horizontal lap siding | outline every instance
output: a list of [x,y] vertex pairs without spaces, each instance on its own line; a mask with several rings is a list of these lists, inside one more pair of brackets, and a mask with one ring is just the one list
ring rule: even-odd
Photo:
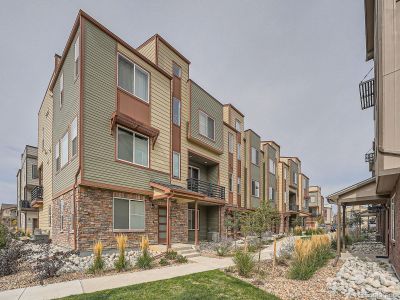
[[[53,163],[52,156],[52,132],[53,110],[53,99],[49,90],[46,93],[46,94],[39,113],[38,138],[38,166],[42,165],[43,171],[43,179],[42,183],[43,189],[43,208],[39,210],[39,227],[43,230],[48,230],[50,233],[49,220],[49,213],[48,215],[49,206],[52,202],[52,167]],[[44,128],[44,148],[42,144],[42,128]]]
[[139,49],[138,50],[139,52],[147,58],[154,63],[156,63],[156,40],[154,37],[153,39]]
[[132,54],[122,46],[117,45],[116,41],[111,38],[88,21],[85,25],[85,49],[84,106],[84,179],[101,183],[146,190],[150,190],[149,181],[154,180],[168,181],[170,175],[129,165],[115,161],[115,134],[110,134],[110,121],[112,113],[116,110],[116,48],[151,73],[151,91],[152,125],[161,131],[153,150],[150,142],[150,167],[160,171],[169,172],[169,106],[163,103],[169,103],[169,79],[161,76],[158,71],[150,67],[142,60]]
[[[69,50],[58,77],[53,92],[53,144],[52,151],[53,161],[55,158],[55,153],[54,148],[57,142],[62,138],[69,128],[73,120],[78,114],[79,110],[80,88],[80,82],[81,76],[79,75],[77,79],[75,79],[74,58],[74,44],[80,31],[79,28]],[[75,177],[78,167],[79,161],[78,155],[73,159],[57,173],[55,164],[53,164],[53,193],[55,194],[66,189],[74,184]],[[64,98],[62,107],[60,107],[60,79],[61,73],[63,73],[64,87]],[[71,150],[71,143],[69,143],[69,153]]]

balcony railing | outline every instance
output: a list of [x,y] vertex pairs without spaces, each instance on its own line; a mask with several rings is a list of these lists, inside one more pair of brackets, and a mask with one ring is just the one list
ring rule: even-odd
[[39,186],[37,186],[32,190],[31,195],[31,199],[34,200],[42,200],[43,198],[43,187]]
[[361,107],[363,110],[371,107],[375,105],[375,94],[374,79],[370,79],[370,80],[360,82],[359,87],[360,95]]
[[375,158],[375,153],[373,152],[368,152],[370,153],[366,153],[365,156],[365,162],[372,163],[374,162]]
[[225,200],[225,187],[215,184],[207,182],[192,178],[188,179],[187,180],[187,188],[192,191],[200,193],[207,196],[211,198],[217,198],[215,199]]
[[289,204],[289,211],[295,211],[295,212],[299,211],[299,205],[291,204]]
[[28,200],[20,200],[20,207],[23,208],[31,208],[30,203]]

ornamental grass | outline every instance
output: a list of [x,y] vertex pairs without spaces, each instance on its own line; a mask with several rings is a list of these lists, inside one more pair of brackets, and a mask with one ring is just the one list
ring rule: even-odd
[[331,243],[328,235],[319,235],[317,236],[313,236],[309,239],[300,239],[296,240],[295,245],[293,260],[291,267],[289,271],[289,276],[291,279],[306,280],[312,277],[315,272],[321,267],[324,266],[329,259],[335,257],[331,251]]
[[119,271],[126,270],[128,267],[128,262],[125,257],[125,252],[127,241],[127,235],[123,234],[121,234],[116,236],[117,247],[119,251],[119,256],[117,260],[114,264],[115,268]]
[[90,266],[89,271],[91,273],[95,273],[103,270],[104,268],[104,261],[102,257],[103,246],[101,241],[97,241],[94,245],[93,248],[94,260],[92,265]]

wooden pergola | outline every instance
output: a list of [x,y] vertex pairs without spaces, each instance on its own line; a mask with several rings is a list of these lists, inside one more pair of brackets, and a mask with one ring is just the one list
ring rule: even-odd
[[[345,240],[346,224],[346,206],[365,205],[371,204],[375,205],[379,205],[380,204],[385,206],[388,202],[390,198],[389,195],[384,195],[376,194],[376,181],[375,176],[366,180],[360,182],[348,187],[328,196],[327,199],[330,204],[336,204],[337,206],[337,260],[340,256],[341,250],[346,248]],[[343,242],[343,245],[340,244]]]

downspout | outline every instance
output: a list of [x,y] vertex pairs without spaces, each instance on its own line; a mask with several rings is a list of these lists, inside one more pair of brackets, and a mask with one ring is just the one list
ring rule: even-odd
[[75,175],[75,180],[73,188],[73,219],[74,243],[74,249],[76,252],[77,248],[77,222],[76,217],[77,219],[76,212],[76,192],[78,177],[80,173],[81,169],[81,166],[79,165],[78,169]]

